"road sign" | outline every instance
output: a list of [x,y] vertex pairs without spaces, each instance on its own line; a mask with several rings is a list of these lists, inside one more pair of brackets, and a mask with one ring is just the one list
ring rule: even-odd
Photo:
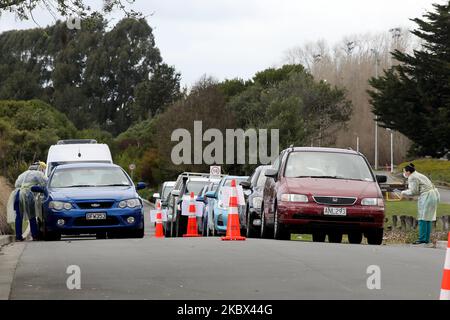
[[221,174],[221,166],[210,166],[210,175],[213,176],[220,176]]

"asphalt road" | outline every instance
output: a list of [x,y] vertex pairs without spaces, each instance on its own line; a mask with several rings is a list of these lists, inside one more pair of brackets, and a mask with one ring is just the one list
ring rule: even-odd
[[[115,239],[111,240],[79,239],[67,239],[57,242],[33,242],[15,244],[9,251],[21,251],[10,293],[10,299],[438,299],[445,255],[445,251],[431,248],[404,246],[376,246],[251,239],[241,242],[223,242],[218,238],[184,238],[156,239],[151,236],[153,231],[148,224],[145,239]],[[69,276],[66,272],[69,265],[78,265],[81,271],[81,290],[69,290],[65,284]],[[381,290],[368,290],[367,285],[367,268],[372,265],[379,266],[381,271]],[[7,253],[0,256],[0,267],[5,258],[11,259]]]

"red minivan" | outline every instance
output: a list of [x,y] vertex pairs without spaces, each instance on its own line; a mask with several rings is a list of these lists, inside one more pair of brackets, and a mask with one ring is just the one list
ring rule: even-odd
[[312,234],[314,242],[324,242],[328,234],[328,242],[341,243],[343,234],[347,234],[350,243],[358,244],[362,242],[363,234],[367,239],[368,244],[380,245],[383,239],[384,211],[384,202],[378,183],[386,182],[387,176],[375,176],[366,158],[360,153],[352,150],[329,148],[292,147],[281,152],[280,156],[274,161],[271,169],[267,169],[265,174],[268,178],[264,188],[262,210],[261,237],[289,240],[291,233]]

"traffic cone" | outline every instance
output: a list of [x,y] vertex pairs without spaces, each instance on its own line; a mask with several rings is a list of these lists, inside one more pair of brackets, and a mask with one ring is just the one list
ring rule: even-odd
[[450,300],[450,232],[448,235],[448,243],[446,252],[446,256],[443,274],[443,276],[441,288],[440,300]]
[[231,182],[231,193],[229,201],[228,216],[226,236],[220,239],[226,241],[233,240],[246,240],[246,238],[240,235],[240,226],[238,208],[238,202],[236,186],[236,180],[233,179]]
[[190,194],[189,213],[187,229],[187,233],[182,236],[184,237],[200,237],[198,230],[196,214],[196,209],[194,197],[194,192],[191,192]]
[[158,199],[156,209],[157,210],[156,215],[156,223],[155,238],[163,238],[165,237],[164,234],[162,218],[161,203],[160,199],[159,201]]

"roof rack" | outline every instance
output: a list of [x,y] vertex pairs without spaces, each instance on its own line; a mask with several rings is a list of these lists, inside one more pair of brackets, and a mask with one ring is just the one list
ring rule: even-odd
[[97,141],[93,139],[70,139],[66,140],[59,140],[57,143],[57,145],[77,144],[97,144]]

